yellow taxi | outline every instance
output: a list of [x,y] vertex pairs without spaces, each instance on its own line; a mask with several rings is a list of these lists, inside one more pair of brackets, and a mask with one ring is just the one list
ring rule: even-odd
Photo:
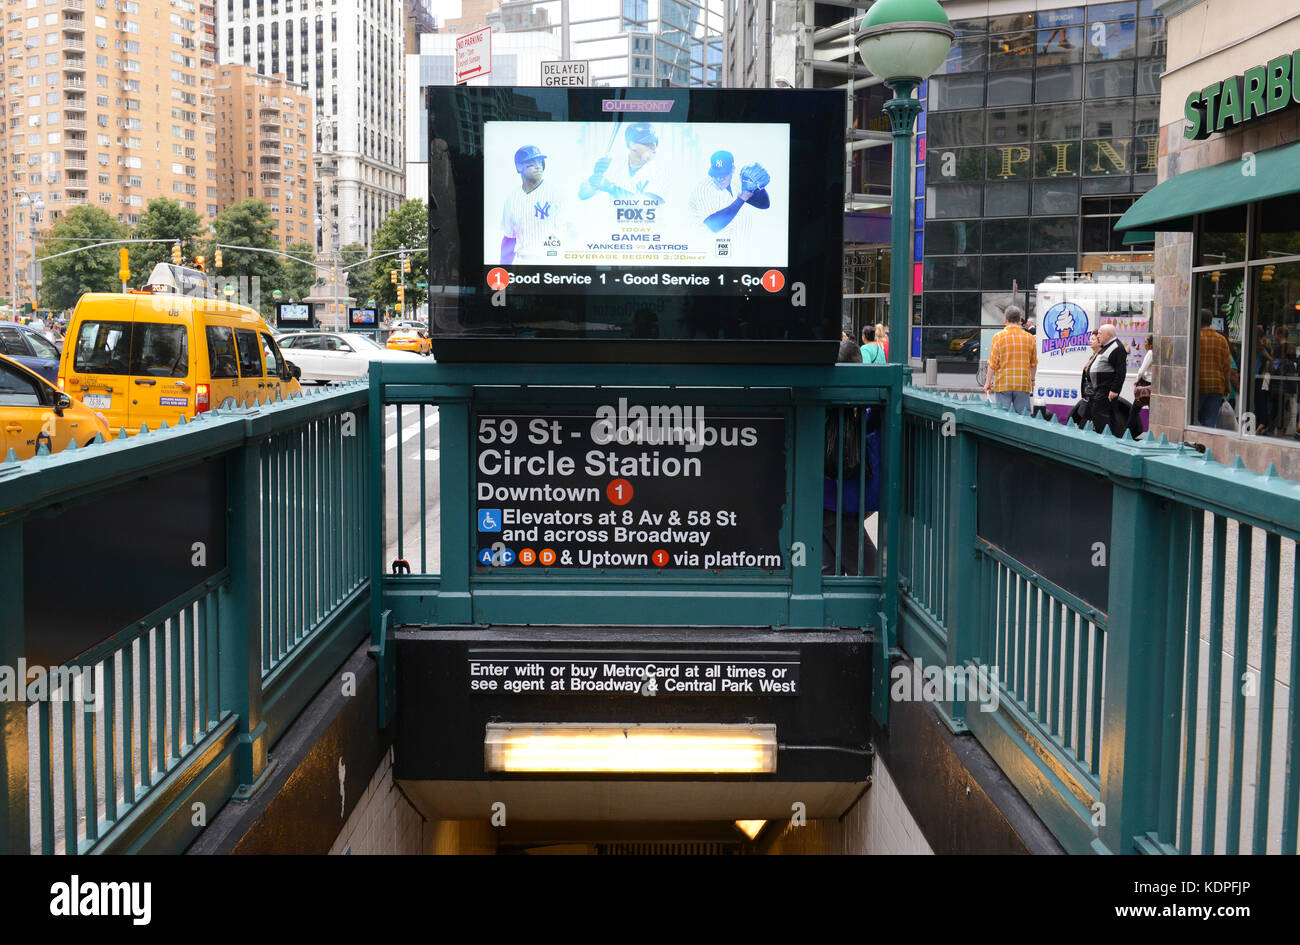
[[393,332],[387,339],[386,347],[395,350],[404,350],[427,356],[432,354],[432,346],[430,337],[427,331],[419,329],[404,329]]
[[301,390],[296,369],[285,360],[267,325],[254,309],[215,298],[161,293],[89,293],[80,299],[69,323],[59,367],[58,386],[105,415],[111,427],[135,433],[144,425],[156,430],[164,421],[170,426],[210,410],[227,406],[251,406],[283,399]]
[[12,449],[19,460],[34,457],[40,442],[45,441],[52,453],[61,451],[73,440],[80,446],[88,446],[98,433],[111,440],[112,433],[104,416],[77,401],[22,365],[4,356],[0,356],[0,457],[6,456]]

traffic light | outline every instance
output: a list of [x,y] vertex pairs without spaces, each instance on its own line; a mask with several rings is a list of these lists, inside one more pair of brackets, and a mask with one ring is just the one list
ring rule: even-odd
[[214,263],[216,268],[219,269],[223,267],[223,259],[221,249],[216,249],[214,255]]
[[1271,264],[1263,267],[1261,278],[1261,282],[1271,282],[1274,276],[1276,266]]
[[181,265],[182,261],[182,251],[179,243],[175,243],[172,248],[172,262],[176,265]]
[[394,309],[397,312],[401,312],[403,309],[403,303],[399,301],[395,304]]
[[402,261],[402,271],[408,274],[412,271],[411,268],[411,262],[409,258],[404,258]]
[[396,270],[390,270],[390,282],[394,284],[398,284],[398,274]]
[[205,258],[201,255],[197,255],[195,258],[195,267],[200,271],[205,271]]
[[1218,283],[1221,277],[1221,273],[1218,269],[1212,272],[1210,278],[1212,283]]
[[399,303],[404,302],[404,286],[399,285],[397,288],[397,299]]
[[129,250],[125,247],[121,247],[119,251],[119,281],[123,283],[128,282],[130,278],[129,261]]

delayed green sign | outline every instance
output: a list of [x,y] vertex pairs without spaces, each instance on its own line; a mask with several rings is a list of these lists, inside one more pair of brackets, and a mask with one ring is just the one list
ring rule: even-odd
[[1244,74],[1231,76],[1204,89],[1190,93],[1185,102],[1185,116],[1189,122],[1184,134],[1190,140],[1203,140],[1211,134],[1239,127],[1252,120],[1274,115],[1300,102],[1300,49],[1291,54],[1280,56],[1263,65],[1247,69]]

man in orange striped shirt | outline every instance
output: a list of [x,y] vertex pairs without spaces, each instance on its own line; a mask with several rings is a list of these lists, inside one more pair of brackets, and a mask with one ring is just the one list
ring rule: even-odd
[[996,402],[1017,412],[1028,412],[1030,408],[1030,393],[1037,367],[1037,346],[1035,338],[1022,328],[1023,312],[1019,307],[1010,304],[1005,311],[1005,328],[994,336],[991,346],[985,392],[995,394]]

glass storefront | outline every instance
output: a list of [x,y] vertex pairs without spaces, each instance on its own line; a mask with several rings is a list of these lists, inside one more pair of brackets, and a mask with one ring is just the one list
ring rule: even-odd
[[980,349],[968,341],[974,325],[1002,325],[1001,309],[1013,299],[1033,317],[1033,287],[1050,276],[1070,273],[1135,273],[1150,278],[1154,265],[1151,244],[1125,245],[1113,225],[1136,198],[1156,184],[1160,74],[1165,66],[1165,24],[1149,0],[1130,1],[953,21],[956,35],[948,60],[928,82],[919,155],[918,226],[923,227],[922,356],[967,363],[973,371]]
[[1198,330],[1194,335],[1188,424],[1292,441],[1300,440],[1300,364],[1297,360],[1300,327],[1300,194],[1201,215],[1196,222],[1192,301]]

